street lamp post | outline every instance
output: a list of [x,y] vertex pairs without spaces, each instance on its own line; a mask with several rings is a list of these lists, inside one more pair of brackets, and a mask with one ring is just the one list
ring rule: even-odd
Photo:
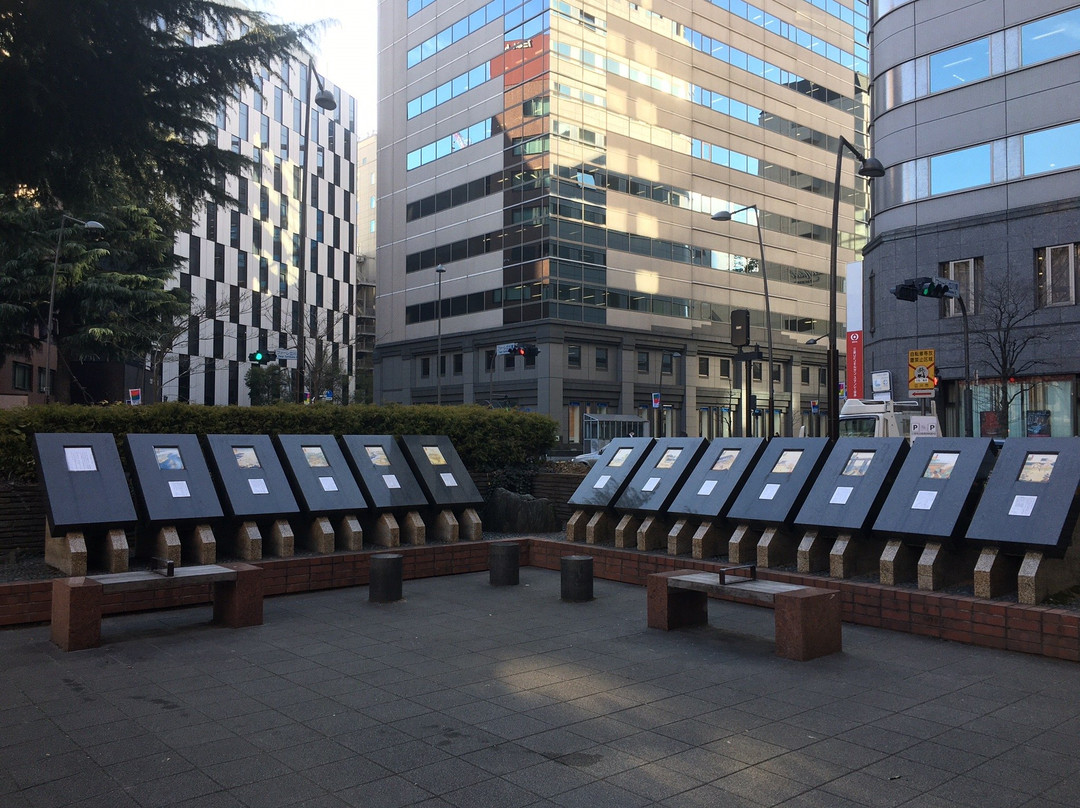
[[755,203],[732,211],[720,211],[713,214],[711,218],[716,221],[730,221],[735,214],[750,210],[754,211],[759,247],[765,306],[768,373],[767,371],[768,393],[767,439],[771,439],[775,433],[775,407],[773,377],[773,339],[770,302],[762,230],[760,222],[760,213]]
[[830,439],[835,440],[839,439],[839,411],[840,407],[839,386],[839,359],[837,343],[837,309],[839,212],[842,160],[845,147],[861,162],[857,174],[867,178],[878,178],[884,176],[885,170],[878,158],[864,157],[846,138],[840,136],[837,148],[832,208],[829,274],[828,381],[828,430]]
[[441,263],[436,268],[437,280],[437,352],[435,372],[436,374],[437,396],[437,405],[441,406],[441,383],[442,375],[441,360],[442,354],[441,350],[442,342],[442,279],[446,269]]
[[306,259],[309,249],[307,238],[308,200],[310,167],[308,158],[310,151],[310,130],[312,113],[311,100],[311,79],[314,74],[319,90],[314,99],[317,106],[328,111],[336,110],[337,104],[332,93],[326,89],[313,64],[313,60],[309,59],[304,87],[303,112],[305,120],[301,153],[303,168],[301,188],[299,242],[300,240],[300,253],[297,257],[299,317],[297,331],[297,381],[296,400],[299,405],[304,403],[306,348]]
[[62,214],[52,270],[46,327],[45,368],[45,382],[44,386],[45,404],[51,403],[53,365],[52,356],[52,340],[54,315],[55,293],[60,254],[63,241],[65,222],[70,221],[80,224],[87,229],[104,230],[104,225],[94,220],[85,221],[66,214]]

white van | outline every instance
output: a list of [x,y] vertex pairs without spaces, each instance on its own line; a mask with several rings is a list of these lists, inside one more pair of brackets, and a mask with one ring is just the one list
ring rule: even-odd
[[857,399],[847,399],[842,407],[839,422],[839,437],[902,437],[912,440],[918,437],[941,437],[941,430],[938,422],[934,403],[930,401],[928,414],[923,415],[923,404],[916,401],[892,401]]

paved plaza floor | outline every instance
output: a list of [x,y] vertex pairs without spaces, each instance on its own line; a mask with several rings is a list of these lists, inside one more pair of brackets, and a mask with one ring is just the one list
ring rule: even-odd
[[64,654],[50,643],[48,626],[0,631],[0,805],[108,807],[446,806],[508,808],[530,806],[739,808],[743,806],[1075,807],[1080,801],[1080,665],[844,625],[844,653],[800,664],[773,655],[771,610],[711,601],[709,626],[667,633],[646,628],[645,588],[597,580],[592,603],[562,603],[559,573],[523,567],[518,587],[492,588],[485,573],[404,582],[404,602],[370,605],[366,586],[267,599],[263,627],[233,630],[209,626],[210,606],[105,619],[101,649]]

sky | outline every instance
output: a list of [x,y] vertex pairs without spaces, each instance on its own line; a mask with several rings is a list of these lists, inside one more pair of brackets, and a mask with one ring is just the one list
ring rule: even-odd
[[323,20],[337,20],[337,24],[330,25],[317,37],[315,45],[315,62],[318,72],[357,99],[357,132],[362,135],[374,131],[376,127],[377,0],[254,0],[251,5],[286,22],[305,23]]

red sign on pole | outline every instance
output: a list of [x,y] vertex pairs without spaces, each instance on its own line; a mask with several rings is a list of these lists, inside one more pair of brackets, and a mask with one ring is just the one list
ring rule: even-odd
[[847,336],[847,370],[846,374],[848,397],[858,399],[863,398],[863,367],[862,330],[858,331],[848,331]]

